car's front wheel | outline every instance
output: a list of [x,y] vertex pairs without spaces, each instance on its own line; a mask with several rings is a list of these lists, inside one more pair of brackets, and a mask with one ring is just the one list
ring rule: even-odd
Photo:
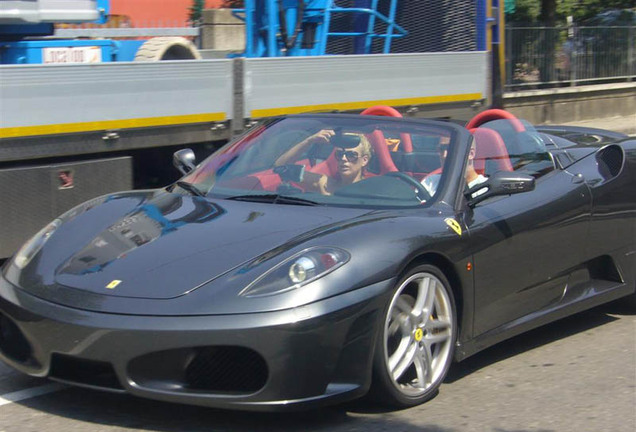
[[457,335],[457,320],[453,295],[448,282],[443,273],[432,265],[422,265],[411,269],[399,281],[384,313],[382,325],[378,333],[375,352],[373,382],[371,394],[376,400],[389,405],[400,407],[408,407],[422,403],[434,396],[447,373],[453,358],[454,348]]

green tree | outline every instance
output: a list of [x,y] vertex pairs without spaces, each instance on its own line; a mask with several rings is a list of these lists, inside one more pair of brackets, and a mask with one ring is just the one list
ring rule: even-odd
[[545,25],[559,25],[565,24],[567,16],[573,16],[575,22],[583,22],[595,16],[604,11],[615,9],[632,9],[636,8],[636,0],[515,0],[514,7],[507,6],[507,11],[514,11],[506,14],[506,21],[517,24],[526,23],[541,23]]
[[[553,74],[556,45],[558,37],[558,33],[551,29],[547,29],[541,33],[539,38],[543,39],[542,44],[544,48],[544,57],[545,61],[541,62],[541,66],[539,69],[541,80],[545,82],[551,82],[554,78]],[[557,0],[541,0],[541,11],[539,19],[546,27],[555,27],[557,20],[556,11],[557,13]]]
[[192,0],[192,4],[189,8],[189,22],[193,27],[198,25],[201,21],[203,13],[203,10],[205,6],[205,0]]
[[613,9],[636,9],[636,0],[581,0],[575,3],[577,4],[572,9],[570,14],[573,15],[576,22],[580,22],[588,20],[605,11]]
[[515,5],[514,12],[510,13],[506,13],[506,21],[520,24],[523,23],[536,23],[541,11],[540,4],[540,0],[516,0]]

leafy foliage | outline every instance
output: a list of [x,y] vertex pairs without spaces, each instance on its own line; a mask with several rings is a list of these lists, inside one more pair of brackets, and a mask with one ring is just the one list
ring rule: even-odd
[[193,27],[197,25],[201,22],[204,6],[205,8],[205,0],[192,0],[192,4],[189,8],[189,21]]
[[610,10],[628,10],[625,13],[629,14],[629,9],[636,9],[636,0],[515,0],[514,13],[506,13],[506,21],[517,23],[537,23],[541,21],[540,17],[545,14],[545,8],[553,8],[556,12],[556,24],[565,24],[567,16],[573,16],[575,22],[579,23],[583,23],[604,12]]

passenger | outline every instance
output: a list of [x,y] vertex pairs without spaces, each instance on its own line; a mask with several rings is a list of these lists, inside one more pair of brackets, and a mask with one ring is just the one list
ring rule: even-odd
[[[469,153],[467,165],[465,173],[465,178],[468,189],[487,181],[487,177],[480,174],[474,169],[475,147],[475,141],[473,140]],[[441,177],[441,172],[429,175],[422,180],[422,183],[432,197],[435,194]],[[447,158],[450,141],[450,137],[441,137],[438,149],[442,169]],[[475,191],[472,195],[473,198],[486,192],[486,188]]]

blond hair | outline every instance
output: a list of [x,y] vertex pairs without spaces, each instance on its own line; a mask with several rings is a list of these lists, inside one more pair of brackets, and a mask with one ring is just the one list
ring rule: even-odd
[[362,146],[362,152],[361,156],[367,156],[370,158],[372,155],[372,147],[369,141],[365,135],[360,133],[346,132],[342,135],[357,136],[361,142],[358,144]]

